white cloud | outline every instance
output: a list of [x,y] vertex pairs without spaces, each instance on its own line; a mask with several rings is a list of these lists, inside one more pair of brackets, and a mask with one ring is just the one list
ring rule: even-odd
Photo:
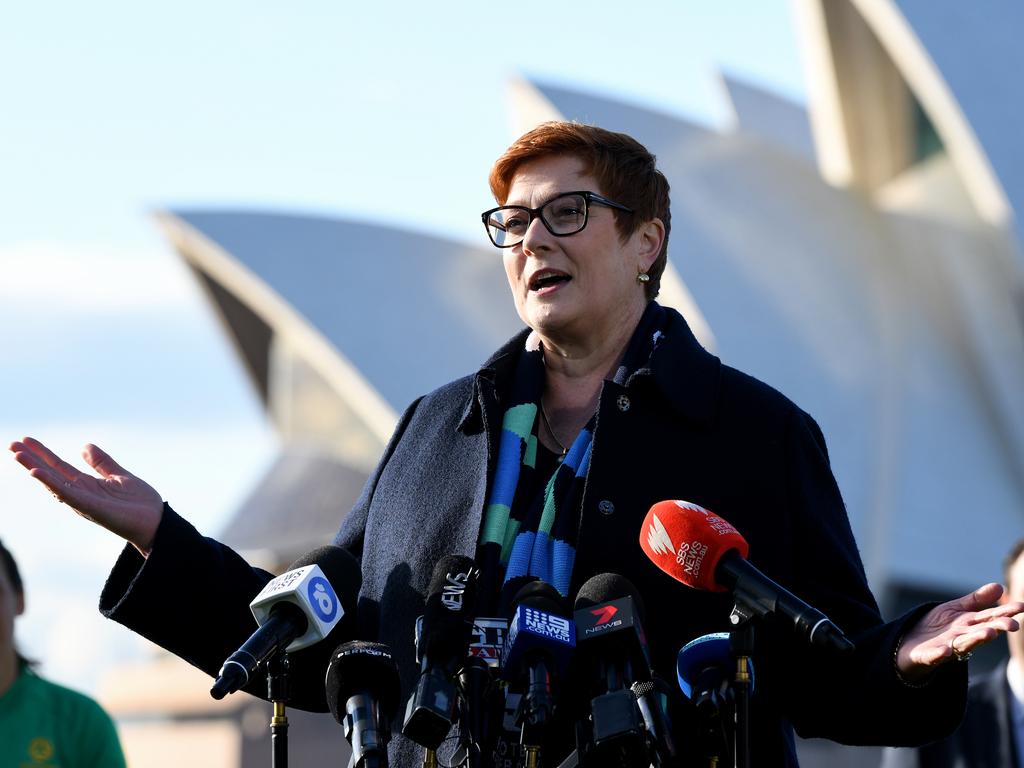
[[7,308],[69,312],[84,311],[107,314],[118,314],[129,311],[187,306],[198,303],[198,290],[192,278],[173,254],[156,246],[131,247],[36,241],[0,246],[0,300]]

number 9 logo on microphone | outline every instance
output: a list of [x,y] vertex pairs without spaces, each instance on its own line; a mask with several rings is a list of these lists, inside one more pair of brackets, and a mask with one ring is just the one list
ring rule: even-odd
[[329,623],[335,618],[338,608],[338,601],[330,584],[325,578],[317,576],[310,580],[307,586],[307,594],[311,605],[322,622]]

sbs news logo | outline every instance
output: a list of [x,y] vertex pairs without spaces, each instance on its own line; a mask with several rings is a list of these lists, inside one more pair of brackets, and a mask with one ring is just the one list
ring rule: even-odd
[[652,515],[652,521],[648,531],[648,543],[652,551],[661,555],[675,554],[676,548],[669,535],[665,527],[657,515]]

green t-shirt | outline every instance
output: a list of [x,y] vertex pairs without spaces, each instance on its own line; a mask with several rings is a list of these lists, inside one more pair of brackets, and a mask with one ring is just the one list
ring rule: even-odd
[[104,710],[91,698],[38,677],[33,671],[23,666],[13,685],[0,699],[0,768],[124,768],[125,761],[113,722]]

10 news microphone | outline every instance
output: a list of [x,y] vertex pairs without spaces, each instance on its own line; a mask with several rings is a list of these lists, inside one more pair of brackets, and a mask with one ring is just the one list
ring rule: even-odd
[[[581,585],[572,611],[565,597],[545,581],[529,581],[514,595],[508,617],[476,618],[478,568],[469,557],[449,555],[436,564],[414,641],[420,669],[401,721],[401,734],[425,749],[424,766],[438,765],[437,752],[448,739],[455,739],[446,765],[489,766],[490,754],[505,728],[504,709],[508,700],[527,768],[541,766],[541,751],[558,729],[575,729],[575,749],[558,764],[546,755],[545,766],[672,766],[682,764],[681,746],[675,742],[673,723],[677,690],[688,698],[699,745],[686,745],[712,764],[728,755],[733,662],[728,633],[701,636],[684,645],[677,654],[677,689],[653,674],[643,624],[643,605],[635,586],[620,574],[598,574]],[[775,615],[807,642],[841,653],[854,647],[824,615],[778,585],[746,561],[749,545],[727,521],[696,504],[665,500],[651,507],[641,529],[640,544],[648,558],[668,575],[697,590],[728,591],[755,617]],[[327,637],[347,613],[352,615],[361,580],[357,561],[338,547],[323,547],[297,560],[284,574],[270,581],[250,604],[259,628],[224,664],[210,693],[215,699],[240,689],[273,654],[298,652]],[[389,647],[379,643],[351,641],[338,645],[326,662],[326,702],[352,748],[351,768],[386,768],[393,721],[400,705],[399,673]],[[481,639],[481,626],[507,628],[503,638]]]

